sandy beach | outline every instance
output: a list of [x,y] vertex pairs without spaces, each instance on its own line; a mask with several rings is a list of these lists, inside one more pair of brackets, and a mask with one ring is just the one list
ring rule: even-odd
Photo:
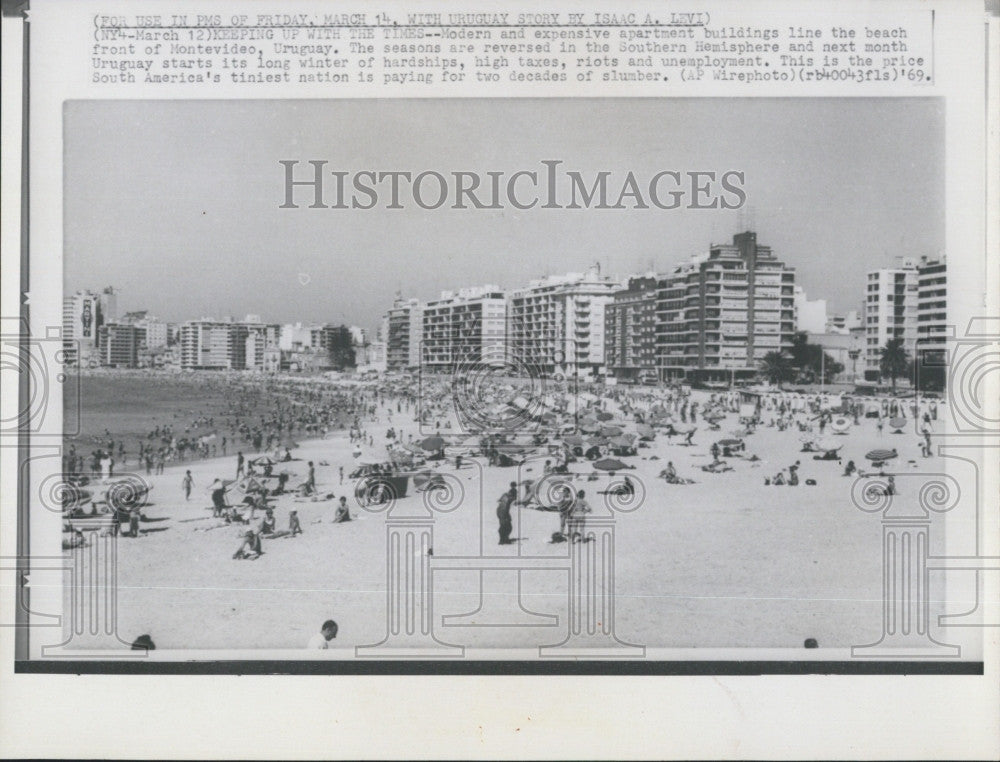
[[[839,439],[841,461],[818,461],[802,450],[801,432],[761,426],[746,439],[747,451],[760,459],[726,458],[733,470],[713,475],[700,469],[710,461],[709,446],[739,427],[735,412],[711,432],[702,421],[690,447],[661,434],[629,461],[643,501],[635,511],[617,514],[615,564],[617,601],[615,631],[620,640],[649,647],[801,647],[807,637],[824,646],[847,646],[877,640],[881,626],[881,528],[878,517],[863,512],[851,502],[852,477],[841,476],[848,459],[866,469],[865,452],[878,447],[896,448],[892,471],[928,469],[912,419],[902,435],[878,431],[875,419],[863,419]],[[232,559],[244,528],[213,518],[208,487],[216,478],[235,478],[236,456],[168,466],[162,475],[142,476],[153,486],[139,537],[118,539],[118,626],[125,640],[149,633],[159,649],[302,649],[324,619],[335,618],[341,629],[330,647],[347,648],[380,642],[386,631],[386,515],[359,508],[349,474],[358,461],[345,431],[320,440],[301,441],[292,454],[290,487],[303,482],[309,460],[314,461],[319,495],[347,496],[353,521],[332,524],[337,500],[314,500],[286,494],[275,499],[277,528],[286,529],[289,510],[297,510],[304,532],[295,538],[263,539],[263,556],[250,562]],[[459,480],[464,496],[456,510],[435,516],[434,555],[488,555],[567,556],[567,544],[549,542],[559,523],[559,514],[520,507],[513,510],[515,545],[497,546],[496,503],[510,481],[541,478],[545,455],[540,453],[516,468],[488,467],[484,458],[472,458],[458,471],[451,460],[428,465]],[[557,571],[522,571],[520,607],[559,617],[557,626],[489,627],[517,608],[516,587],[495,582],[479,614],[440,628],[441,619],[480,610],[480,581],[477,571],[438,571],[434,578],[435,633],[446,642],[472,647],[528,647],[559,642],[566,637],[566,573]],[[376,442],[359,460],[378,457],[388,426],[419,434],[419,424],[393,407],[390,425],[386,407],[364,425]],[[590,503],[600,502],[609,477],[586,481],[593,465],[583,460],[569,465]],[[766,486],[764,479],[800,460],[799,486]],[[673,486],[656,477],[669,461],[694,484]],[[180,482],[189,468],[195,485],[187,502]],[[73,647],[89,647],[85,637],[73,639]],[[412,487],[404,501],[421,501]],[[708,393],[695,391],[692,398],[704,402]],[[553,620],[529,618],[524,620],[551,625]]]

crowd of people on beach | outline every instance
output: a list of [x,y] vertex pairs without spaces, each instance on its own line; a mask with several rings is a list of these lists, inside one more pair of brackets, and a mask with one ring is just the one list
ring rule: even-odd
[[[462,419],[454,378],[383,379],[349,384],[311,379],[257,378],[235,380],[223,409],[190,411],[186,424],[181,413],[138,436],[106,431],[89,453],[85,440],[69,441],[62,460],[66,477],[107,484],[130,469],[152,476],[179,465],[179,496],[185,504],[207,510],[198,520],[198,530],[236,529],[236,548],[225,530],[218,549],[236,561],[262,559],[272,541],[298,538],[313,531],[308,521],[349,525],[357,519],[351,509],[406,498],[394,485],[401,480],[423,493],[447,486],[442,476],[463,473],[472,460],[489,469],[516,469],[532,458],[540,464],[531,480],[521,471],[496,500],[496,535],[499,546],[517,545],[515,513],[520,508],[554,513],[547,542],[576,544],[593,541],[587,523],[604,499],[632,500],[648,487],[630,473],[638,459],[667,461],[658,471],[657,489],[695,484],[737,470],[748,475],[774,454],[751,451],[755,433],[768,429],[799,437],[808,461],[789,459],[756,472],[765,486],[816,486],[816,473],[855,477],[878,473],[856,465],[862,455],[842,459],[840,451],[851,436],[835,437],[866,425],[868,434],[918,430],[922,457],[933,457],[932,436],[939,417],[938,400],[733,389],[694,393],[689,386],[644,387],[550,384],[544,392],[546,399],[517,419],[521,427],[490,426],[491,415],[506,420],[493,409],[479,410],[474,424]],[[349,458],[333,463],[302,453],[299,440],[325,440],[334,434],[350,444]],[[531,379],[509,379],[499,407],[516,408],[520,397],[533,404]],[[143,516],[140,505],[115,514],[122,536],[141,537]],[[301,502],[323,504],[318,518],[302,521]],[[323,644],[336,637],[336,628],[323,625]],[[560,486],[544,495],[539,486],[544,479]],[[891,473],[885,479],[887,494],[898,494]]]

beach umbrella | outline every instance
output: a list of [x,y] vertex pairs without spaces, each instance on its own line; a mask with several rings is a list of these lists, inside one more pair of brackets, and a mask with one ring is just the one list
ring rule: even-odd
[[599,423],[595,421],[581,421],[579,425],[580,430],[585,431],[583,432],[591,433],[599,431],[601,427]]
[[586,444],[586,440],[581,436],[577,434],[571,434],[564,437],[564,442],[572,446],[583,446]]
[[907,419],[903,417],[894,417],[889,420],[889,425],[896,431],[893,433],[901,433],[901,430],[905,427],[907,423]]
[[599,470],[612,471],[624,470],[632,467],[619,460],[614,458],[605,458],[594,462],[594,468]]
[[623,432],[622,428],[615,426],[604,426],[600,428],[600,435],[607,437],[613,437],[620,436]]
[[865,457],[870,460],[875,461],[883,461],[895,458],[899,455],[898,454],[895,449],[887,450],[889,449],[875,449],[868,452]]
[[445,446],[445,442],[443,438],[439,436],[429,436],[419,444],[421,448],[428,451],[437,451],[442,450]]
[[626,436],[622,435],[614,438],[610,440],[610,444],[614,447],[619,448],[628,447],[632,447],[632,439]]
[[614,415],[608,412],[600,412],[596,414],[597,421],[608,421],[613,419]]
[[651,426],[647,424],[637,424],[636,429],[640,438],[649,441],[655,439],[655,433]]
[[718,444],[722,446],[732,446],[742,444],[742,440],[735,438],[728,438],[719,441]]
[[265,466],[270,465],[274,465],[278,462],[268,456],[264,455],[250,460],[249,462],[254,465],[258,465]]
[[830,426],[833,431],[838,434],[842,434],[846,433],[852,424],[850,419],[845,416],[841,415],[839,416],[835,416],[830,422]]

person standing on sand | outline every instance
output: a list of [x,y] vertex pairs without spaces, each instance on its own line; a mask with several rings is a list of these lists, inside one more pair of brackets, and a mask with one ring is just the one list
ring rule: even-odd
[[517,495],[517,482],[510,482],[510,488],[500,498],[497,509],[497,515],[499,522],[498,533],[499,531],[499,545],[513,544],[510,538],[512,530],[511,506],[516,499]]
[[582,489],[577,492],[576,499],[571,506],[569,514],[569,538],[571,542],[587,542],[586,529],[586,514],[591,512],[592,510],[585,498],[585,493]]
[[305,495],[313,495],[316,491],[315,468],[313,462],[309,460],[308,465],[308,475],[305,484]]
[[190,470],[187,470],[182,481],[182,487],[184,491],[186,501],[189,501],[191,492],[193,485],[193,478]]
[[236,478],[238,479],[244,472],[244,468],[245,460],[242,451],[238,452],[237,463]]

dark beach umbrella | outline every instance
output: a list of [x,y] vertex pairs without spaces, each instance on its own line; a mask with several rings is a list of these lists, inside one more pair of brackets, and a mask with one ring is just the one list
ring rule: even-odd
[[889,449],[874,449],[866,454],[866,458],[873,461],[883,461],[895,458],[899,455],[898,454],[895,449],[887,450]]
[[605,458],[594,462],[594,468],[599,470],[610,471],[624,470],[632,467],[619,460],[614,458]]
[[430,436],[421,442],[420,445],[424,450],[431,451],[438,451],[444,449],[446,442],[441,436]]

